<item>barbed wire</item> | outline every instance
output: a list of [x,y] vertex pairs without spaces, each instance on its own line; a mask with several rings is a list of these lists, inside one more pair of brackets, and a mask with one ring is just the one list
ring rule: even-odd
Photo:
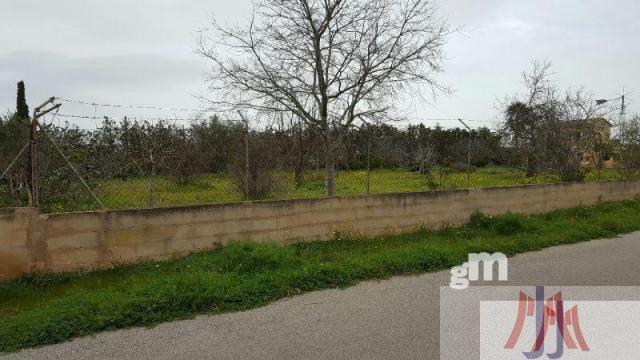
[[[179,121],[194,122],[200,122],[210,120],[206,118],[180,118],[158,117],[136,117],[122,116],[128,120],[139,121],[170,121],[175,122]],[[64,118],[71,118],[89,120],[98,120],[102,121],[106,119],[114,119],[115,117],[105,115],[101,116],[80,115],[72,114],[62,114],[58,113],[57,116]],[[218,121],[225,122],[242,122],[242,120],[228,119],[218,119]]]
[[190,111],[195,112],[210,112],[214,110],[210,109],[185,108],[177,107],[170,107],[154,106],[132,105],[123,104],[101,103],[92,101],[69,99],[61,97],[56,97],[56,100],[64,101],[65,102],[79,104],[88,106],[99,107],[119,108],[136,109],[156,110],[175,111],[181,111],[186,112]]
[[[135,121],[156,121],[179,122],[200,122],[210,120],[206,118],[182,118],[160,117],[138,117],[122,116],[125,118]],[[89,115],[67,114],[58,113],[57,116],[61,118],[66,118],[86,120],[97,120],[102,121],[106,119],[114,119],[115,117],[107,115],[95,116]],[[404,121],[408,122],[415,121],[422,122],[433,121],[431,122],[448,121],[452,121],[459,122],[460,119],[448,118],[419,118],[421,119],[410,120],[410,119]],[[218,121],[225,122],[235,122],[242,123],[242,120],[230,119],[218,119]],[[481,123],[481,120],[469,119],[461,119],[464,121],[476,123]]]
[[418,118],[415,120],[420,121],[453,121],[458,122],[461,120],[469,122],[486,122],[482,120],[469,119],[463,118]]
[[[202,109],[178,107],[149,106],[139,105],[132,105],[112,103],[102,103],[94,101],[72,99],[61,97],[56,97],[56,99],[61,101],[89,106],[96,108],[98,107],[136,109],[154,110],[175,111],[188,112],[186,111],[199,112],[212,112],[214,109]],[[415,121],[420,123],[425,122],[458,122],[461,120],[473,123],[485,123],[489,120],[482,120],[462,118],[417,118],[415,119],[405,119],[400,122],[413,122]],[[190,122],[197,122],[207,120],[200,118],[185,118],[163,117],[133,117],[134,120],[141,121],[170,121],[177,122],[181,121]],[[58,116],[65,118],[72,118],[90,120],[101,120],[115,118],[112,116],[83,115],[65,114],[58,114]],[[220,121],[241,122],[243,120],[222,120]]]
[[[148,121],[201,121],[206,120],[201,118],[185,118],[151,117],[134,117],[124,116],[123,118],[134,120],[143,121],[147,120]],[[115,117],[105,115],[101,116],[78,115],[72,114],[58,114],[57,116],[65,118],[72,118],[90,120],[99,120],[112,119]]]

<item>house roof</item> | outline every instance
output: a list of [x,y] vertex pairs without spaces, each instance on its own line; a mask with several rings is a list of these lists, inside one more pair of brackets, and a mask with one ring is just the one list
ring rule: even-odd
[[575,124],[584,125],[594,125],[594,124],[599,122],[603,122],[609,127],[613,127],[613,125],[609,121],[602,117],[597,117],[599,118],[586,119],[582,119],[572,120],[571,122]]

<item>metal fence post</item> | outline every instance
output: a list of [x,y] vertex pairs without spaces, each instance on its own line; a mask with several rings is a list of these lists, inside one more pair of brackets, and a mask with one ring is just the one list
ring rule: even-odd
[[467,167],[467,188],[471,188],[471,178],[470,180],[471,174],[471,143],[472,131],[470,127],[461,119],[458,119],[459,122],[463,124],[463,126],[467,129],[469,134],[468,136]]
[[41,110],[49,104],[51,104],[55,101],[55,97],[52,97],[33,110],[33,116],[30,123],[30,153],[29,162],[30,180],[31,186],[30,191],[31,197],[29,200],[29,206],[34,207],[40,207],[39,196],[39,184],[38,186],[39,178],[38,169],[37,146],[37,131],[39,124],[37,119],[57,109],[62,105],[58,104],[55,104],[51,107],[41,112]]
[[30,186],[31,184],[30,190],[29,207],[39,207],[38,183],[38,179],[37,152],[37,143],[36,134],[37,130],[36,126],[38,113],[38,109],[34,109],[33,114],[32,120],[30,122],[30,147],[29,168]]
[[244,142],[245,160],[245,164],[244,199],[246,201],[250,200],[250,183],[249,185],[250,177],[250,161],[249,154],[250,156],[249,147],[249,139],[250,131],[248,118],[240,111],[237,111],[245,125],[245,137]]

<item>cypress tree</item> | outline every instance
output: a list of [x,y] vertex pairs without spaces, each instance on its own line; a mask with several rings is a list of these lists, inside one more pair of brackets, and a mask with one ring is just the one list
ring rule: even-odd
[[24,82],[20,81],[17,85],[17,93],[16,112],[15,116],[19,119],[24,120],[29,120],[29,108],[26,101],[25,88]]

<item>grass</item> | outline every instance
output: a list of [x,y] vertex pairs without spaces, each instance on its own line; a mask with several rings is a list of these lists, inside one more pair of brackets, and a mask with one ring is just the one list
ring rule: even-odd
[[319,289],[348,287],[362,280],[387,278],[394,275],[413,274],[446,269],[464,262],[469,252],[500,251],[507,255],[625,233],[640,229],[640,199],[632,201],[599,204],[593,207],[559,211],[543,215],[527,216],[513,214],[491,217],[478,213],[473,215],[470,223],[465,226],[437,231],[418,229],[410,233],[372,238],[345,238],[338,234],[334,240],[283,246],[236,242],[217,250],[192,254],[183,258],[166,262],[152,262],[100,271],[59,274],[31,275],[0,285],[0,353],[24,348],[56,343],[105,330],[141,326],[148,326],[171,320],[189,318],[201,313],[213,314],[255,308],[281,298]]
[[[113,209],[181,206],[243,201],[243,195],[234,185],[230,177],[224,174],[209,174],[195,177],[188,183],[180,183],[168,178],[116,180],[103,181],[96,184],[96,192],[106,207]],[[377,169],[371,171],[370,193],[391,193],[463,188],[467,188],[467,175],[464,171],[436,168],[429,177],[403,169]],[[306,171],[304,184],[299,187],[295,186],[293,173],[284,171],[275,174],[277,185],[275,190],[261,199],[319,198],[324,196],[324,179],[322,170]],[[470,177],[470,186],[474,188],[529,184],[553,183],[560,181],[556,176],[544,175],[528,179],[521,170],[492,166],[477,169]],[[363,170],[338,171],[337,182],[337,195],[367,194],[367,172]],[[83,188],[73,192],[84,194],[83,199],[75,198],[46,204],[44,212],[55,212],[96,209],[96,205]],[[618,179],[622,178],[621,174],[615,170],[592,171],[588,173],[587,181]]]

